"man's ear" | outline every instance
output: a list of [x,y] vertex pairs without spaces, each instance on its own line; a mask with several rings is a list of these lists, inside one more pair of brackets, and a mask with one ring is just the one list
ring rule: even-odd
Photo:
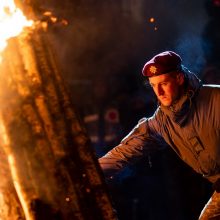
[[183,85],[184,81],[184,74],[180,72],[181,73],[178,73],[177,77],[177,81],[179,85]]

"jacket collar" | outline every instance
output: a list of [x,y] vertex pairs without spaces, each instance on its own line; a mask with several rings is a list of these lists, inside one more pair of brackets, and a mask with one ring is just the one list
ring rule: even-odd
[[191,107],[192,107],[192,100],[195,96],[202,84],[200,79],[193,73],[187,70],[184,71],[186,83],[186,88],[185,92],[179,100],[170,106],[168,107],[161,105],[160,106],[161,110],[173,121],[181,126],[183,126],[187,119],[189,115]]

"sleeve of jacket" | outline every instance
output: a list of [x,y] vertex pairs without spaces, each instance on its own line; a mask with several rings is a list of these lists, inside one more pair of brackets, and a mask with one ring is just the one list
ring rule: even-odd
[[155,130],[155,126],[150,128],[149,123],[147,118],[142,118],[139,122],[135,128],[123,139],[119,145],[114,148],[105,155],[99,159],[100,165],[106,177],[109,177],[113,175],[124,168],[126,165],[134,163],[139,159],[145,155],[162,148],[166,145],[163,140],[159,134],[160,133]]

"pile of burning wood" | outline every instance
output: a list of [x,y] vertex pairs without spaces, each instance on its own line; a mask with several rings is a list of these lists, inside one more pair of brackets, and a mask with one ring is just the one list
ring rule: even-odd
[[[47,33],[44,29],[28,27],[18,35],[7,40],[7,46],[1,54],[0,73],[0,219],[5,220],[25,219],[30,220],[59,219],[66,220],[81,219],[85,220],[96,219],[115,219],[111,204],[97,160],[89,142],[86,132],[74,110],[71,100],[57,66],[56,61],[47,37]],[[5,6],[4,11],[11,15],[10,7]],[[13,0],[4,2],[10,2],[14,4]]]

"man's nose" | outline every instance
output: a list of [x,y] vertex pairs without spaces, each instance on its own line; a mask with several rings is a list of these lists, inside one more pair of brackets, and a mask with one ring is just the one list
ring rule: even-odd
[[165,94],[164,93],[164,92],[163,88],[159,85],[158,84],[157,91],[156,92],[158,96]]

